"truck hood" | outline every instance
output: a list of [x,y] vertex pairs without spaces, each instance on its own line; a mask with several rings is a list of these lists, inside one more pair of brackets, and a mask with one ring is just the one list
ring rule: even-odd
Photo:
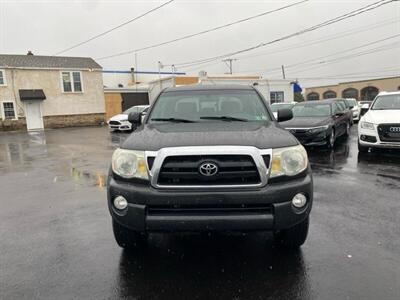
[[376,124],[389,123],[400,123],[400,110],[370,110],[362,117],[362,121],[368,122]]
[[234,145],[247,146],[253,146],[260,149],[278,148],[297,145],[298,141],[293,135],[274,122],[269,122],[262,124],[235,122],[223,122],[219,123],[174,123],[152,124],[141,126],[137,131],[133,132],[127,140],[123,143],[122,148],[134,150],[149,151],[156,151],[166,147],[195,146]]
[[285,122],[280,123],[281,126],[285,128],[307,128],[321,126],[328,125],[331,121],[330,117],[295,117],[290,120]]
[[116,115],[110,118],[109,121],[123,121],[128,119],[128,115],[126,114],[120,114]]

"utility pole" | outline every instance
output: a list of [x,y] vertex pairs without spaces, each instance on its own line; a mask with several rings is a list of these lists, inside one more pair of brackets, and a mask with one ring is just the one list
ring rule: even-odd
[[229,74],[233,74],[233,68],[232,64],[234,60],[235,61],[238,59],[227,58],[229,59],[224,59],[223,62],[228,66],[230,71],[229,70]]
[[286,79],[284,65],[281,66],[282,69],[282,73],[283,79]]
[[171,66],[173,77],[175,77],[176,68],[174,64],[171,65]]
[[[135,73],[138,69],[137,54],[137,52],[135,52]],[[134,81],[136,92],[137,90],[137,83],[138,81],[137,76],[134,72]]]

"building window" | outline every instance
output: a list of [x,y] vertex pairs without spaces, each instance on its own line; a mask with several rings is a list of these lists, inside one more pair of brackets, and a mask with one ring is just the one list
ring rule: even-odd
[[363,88],[360,93],[361,95],[361,100],[364,101],[372,101],[377,96],[379,92],[378,88],[372,86],[368,86],[368,87]]
[[319,100],[319,94],[315,92],[312,92],[307,95],[307,100],[310,101]]
[[0,86],[5,86],[6,84],[5,70],[0,70]]
[[344,90],[343,89],[342,96],[344,98],[353,98],[357,100],[358,100],[358,90],[354,88],[348,88]]
[[2,102],[3,114],[3,118],[6,119],[16,119],[15,107],[13,102]]
[[279,103],[284,102],[284,93],[283,91],[279,91],[277,92],[270,92],[270,102],[271,104],[275,103]]
[[336,92],[330,90],[323,93],[323,99],[336,98],[337,96]]
[[75,92],[75,93],[84,91],[83,90],[82,85],[82,79],[81,72],[77,71],[63,71],[61,72],[62,84],[62,88],[63,92],[67,93],[71,92]]

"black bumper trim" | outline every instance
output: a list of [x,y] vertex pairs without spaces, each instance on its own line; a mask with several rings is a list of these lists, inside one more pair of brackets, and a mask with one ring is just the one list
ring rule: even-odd
[[[117,181],[111,175],[108,180],[108,203],[110,212],[114,220],[130,229],[142,232],[165,231],[241,231],[264,230],[278,230],[291,227],[305,219],[311,211],[313,190],[311,174],[307,174],[306,176],[286,182],[272,183],[264,187],[250,190],[245,189],[241,190],[197,190],[157,190],[148,185]],[[222,212],[197,212],[172,211],[163,213],[159,212],[152,214],[151,209],[158,206],[174,208],[185,207],[201,208],[208,207],[220,207]],[[245,211],[233,212],[228,210],[224,212],[224,208],[229,208],[240,204],[271,207],[270,211],[257,211],[253,212]],[[308,204],[301,212],[292,206],[291,201],[295,194],[300,193],[307,194]],[[118,195],[123,195],[129,203],[127,210],[121,213],[116,211],[112,205],[112,200]]]

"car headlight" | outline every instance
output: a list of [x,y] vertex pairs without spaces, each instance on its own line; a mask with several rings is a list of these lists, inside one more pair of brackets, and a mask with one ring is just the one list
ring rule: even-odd
[[114,173],[124,178],[135,178],[148,179],[148,174],[146,162],[145,155],[144,151],[140,151],[121,149],[116,149],[113,154],[112,159],[112,169]]
[[272,161],[270,177],[276,177],[285,175],[288,176],[293,176],[300,173],[306,169],[308,165],[308,157],[306,151],[302,145],[296,145],[298,146],[283,148],[273,149],[272,154]]
[[329,128],[329,125],[325,125],[325,126],[316,127],[308,130],[310,133],[314,133],[318,132],[325,131]]
[[361,128],[365,129],[374,130],[374,128],[373,123],[367,122],[361,122]]

